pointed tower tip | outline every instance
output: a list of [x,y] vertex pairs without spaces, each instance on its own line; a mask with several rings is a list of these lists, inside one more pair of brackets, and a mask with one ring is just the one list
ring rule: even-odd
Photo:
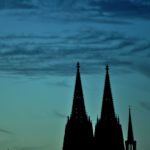
[[77,67],[78,71],[80,68],[80,64],[81,63],[77,62]]
[[101,119],[103,118],[105,120],[112,120],[116,118],[115,113],[113,102],[112,94],[111,89],[109,74],[108,69],[109,71],[109,68],[107,64],[106,67],[106,72],[105,79],[104,88],[103,97],[102,106],[101,115]]
[[110,70],[109,69],[109,65],[107,63],[106,67],[106,71]]
[[129,112],[131,112],[131,105],[129,105]]
[[131,119],[131,106],[129,104],[129,119]]
[[128,138],[127,136],[128,141],[133,142],[134,141],[133,130],[132,125],[131,112],[131,107],[129,105],[129,115],[128,128]]
[[71,118],[73,118],[77,119],[81,121],[83,121],[83,119],[87,119],[86,112],[85,108],[84,99],[82,88],[82,86],[80,74],[80,69],[79,71],[80,66],[79,62],[77,62],[77,66],[76,79],[75,83],[74,94],[72,108]]
[[133,130],[132,125],[131,112],[131,108],[129,105],[129,115],[128,126],[128,130],[126,144],[126,149],[129,150],[131,147],[132,150],[136,150],[136,141],[134,139]]

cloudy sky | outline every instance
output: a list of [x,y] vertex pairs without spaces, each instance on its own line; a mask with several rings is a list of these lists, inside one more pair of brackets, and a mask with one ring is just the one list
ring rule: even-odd
[[150,145],[149,141],[150,131],[150,121],[149,117],[150,113],[150,30],[150,0],[60,0],[1,0],[0,3],[0,150],[5,150],[9,148],[13,150],[62,150],[64,131],[67,118],[71,111],[71,108],[73,95],[77,60],[81,65],[81,74],[87,114],[91,117],[94,129],[96,117],[100,115],[105,73],[105,65],[109,63],[112,89],[116,114],[119,115],[123,130],[125,141],[127,136],[128,108],[130,104],[132,111],[132,116],[135,139],[137,140],[137,148],[140,150],[149,150]]

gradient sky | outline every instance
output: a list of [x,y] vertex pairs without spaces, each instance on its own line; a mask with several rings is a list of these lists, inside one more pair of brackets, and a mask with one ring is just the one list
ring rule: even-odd
[[150,146],[149,137],[150,139],[150,56],[150,0],[112,0],[105,1],[99,0],[4,0],[0,0],[0,150],[6,150],[10,147],[10,150],[60,150],[62,149],[65,126],[67,118],[71,111],[76,70],[76,62],[79,61],[81,65],[81,75],[84,95],[87,114],[91,117],[94,129],[96,118],[100,115],[104,82],[105,74],[105,65],[109,64],[112,91],[113,95],[116,114],[119,115],[123,130],[124,137],[125,141],[127,136],[128,110],[130,104],[132,111],[132,118],[135,140],[137,140],[137,150],[149,150]]

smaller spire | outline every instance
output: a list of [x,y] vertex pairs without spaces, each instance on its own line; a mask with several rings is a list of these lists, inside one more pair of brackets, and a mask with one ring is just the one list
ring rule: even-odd
[[126,143],[126,150],[136,150],[136,141],[134,140],[133,131],[132,125],[131,114],[131,109],[129,105],[129,115],[128,128],[128,132],[127,139],[125,143]]
[[129,142],[133,142],[134,141],[133,130],[132,125],[131,112],[131,107],[129,105],[129,116],[128,129],[128,140]]

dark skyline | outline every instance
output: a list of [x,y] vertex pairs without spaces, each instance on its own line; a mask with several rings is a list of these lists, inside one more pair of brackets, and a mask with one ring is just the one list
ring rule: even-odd
[[149,150],[150,145],[149,141],[150,129],[149,112],[150,114],[150,96],[149,92],[150,88],[150,34],[150,22],[149,18],[150,10],[150,0],[141,1],[117,0],[113,1],[89,0],[85,1],[81,0],[74,1],[66,0],[31,0],[25,1],[11,0],[1,0],[0,4],[0,100],[0,150],[8,149],[8,147],[13,150],[31,150],[35,149],[44,150],[59,150],[62,148],[64,129],[67,117],[70,113],[70,107],[72,103],[75,75],[76,70],[74,66],[78,60],[81,64],[81,71],[84,91],[85,105],[93,125],[96,125],[96,118],[100,115],[101,103],[103,92],[103,84],[105,73],[104,66],[109,63],[114,103],[116,110],[120,117],[120,122],[122,123],[124,139],[126,138],[128,123],[128,108],[131,104],[132,116],[135,137],[138,142],[137,149]]
[[80,65],[81,64],[77,63],[77,70],[75,84],[73,100],[71,113],[68,117],[67,123],[66,123],[64,135],[63,150],[68,150],[72,149],[77,150],[75,149],[81,150],[85,149],[89,150],[94,149],[100,149],[111,150],[109,149],[126,150],[132,149],[136,150],[136,140],[135,142],[133,136],[133,131],[131,117],[131,113],[129,109],[129,113],[128,134],[126,144],[123,138],[122,126],[121,125],[119,116],[116,116],[115,109],[113,102],[113,98],[111,90],[111,84],[109,74],[109,67],[110,66],[106,65],[106,71],[104,87],[102,104],[101,111],[101,116],[97,118],[97,120],[94,130],[92,127],[92,123],[88,114],[85,107],[84,100],[82,85],[82,83],[80,75]]

